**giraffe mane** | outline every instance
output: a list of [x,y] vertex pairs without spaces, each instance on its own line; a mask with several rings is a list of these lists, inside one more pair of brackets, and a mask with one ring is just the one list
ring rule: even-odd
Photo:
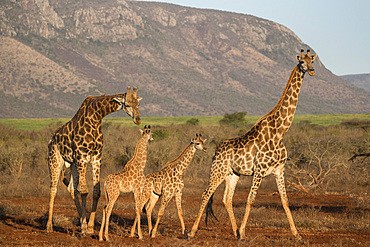
[[134,155],[133,155],[132,159],[131,159],[126,163],[125,168],[129,166],[127,165],[129,165],[135,160],[137,156],[139,143],[141,142],[141,139],[145,136],[143,135],[139,140],[136,146]]
[[177,162],[184,154],[190,147],[192,144],[191,142],[183,151],[175,160],[169,162],[165,165],[164,165],[162,169],[171,165],[172,164]]
[[256,123],[256,124],[260,122],[264,119],[273,114],[274,114],[281,105],[287,92],[292,80],[292,78],[294,74],[298,68],[298,66],[296,66],[291,73],[291,74],[286,86],[281,98],[280,99],[276,106],[268,113],[260,118]]

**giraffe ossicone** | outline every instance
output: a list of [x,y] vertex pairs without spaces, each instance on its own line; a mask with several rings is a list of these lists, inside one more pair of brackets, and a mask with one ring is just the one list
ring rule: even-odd
[[[53,231],[53,226],[52,222],[54,202],[57,191],[57,186],[61,172],[64,167],[70,167],[72,175],[70,181],[65,178],[63,182],[68,185],[68,189],[75,203],[80,218],[82,234],[94,234],[94,227],[95,215],[98,201],[100,197],[100,169],[103,144],[103,136],[101,128],[102,120],[105,116],[111,113],[122,109],[132,118],[134,123],[138,125],[141,124],[139,108],[138,110],[140,97],[137,97],[137,88],[134,86],[132,94],[129,86],[127,92],[123,94],[95,96],[89,96],[85,99],[75,115],[71,120],[56,130],[48,144],[48,164],[51,180],[50,191],[49,214],[47,225],[47,232]],[[86,222],[86,199],[88,192],[86,181],[86,170],[89,163],[92,165],[93,177],[93,202],[89,222]],[[81,204],[78,196],[81,195]]]
[[[254,203],[257,191],[263,178],[270,174],[274,174],[283,206],[289,222],[292,234],[299,240],[302,240],[296,229],[288,203],[284,180],[284,166],[287,159],[287,151],[283,143],[283,137],[291,125],[293,120],[304,75],[307,71],[312,77],[315,73],[312,64],[318,55],[310,55],[309,49],[306,55],[301,49],[301,56],[297,56],[298,64],[293,70],[287,84],[282,96],[276,106],[267,114],[260,118],[250,130],[242,136],[224,141],[219,145],[215,152],[211,166],[210,177],[208,185],[202,196],[202,200],[198,214],[189,237],[194,237],[199,225],[204,209],[207,207],[206,213],[212,213],[212,198],[215,191],[220,184],[224,181],[226,182],[223,198],[223,202],[229,215],[234,235],[241,239],[245,239],[245,229],[246,225],[253,202]],[[238,231],[233,209],[232,198],[240,175],[253,176],[252,185],[248,197],[244,216],[240,227]]]

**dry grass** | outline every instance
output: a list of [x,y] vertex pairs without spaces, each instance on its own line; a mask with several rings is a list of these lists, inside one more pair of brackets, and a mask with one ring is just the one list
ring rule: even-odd
[[[369,160],[364,158],[348,161],[354,154],[369,152],[369,134],[367,129],[346,125],[316,126],[306,122],[293,125],[284,140],[289,152],[289,160],[286,166],[287,180],[292,179],[293,168],[306,169],[317,173],[318,164],[315,155],[321,157],[320,164],[325,171],[330,165],[338,165],[335,169],[331,170],[321,183],[314,187],[307,186],[311,180],[306,178],[301,181],[313,195],[345,195],[352,203],[339,211],[329,211],[319,206],[293,206],[292,211],[294,220],[299,231],[307,241],[307,246],[319,246],[314,237],[310,237],[313,232],[326,234],[343,232],[347,234],[355,232],[366,235],[370,227],[368,171]],[[7,186],[0,186],[0,218],[39,229],[44,229],[47,215],[49,190],[49,177],[46,159],[47,151],[47,143],[56,126],[51,126],[40,131],[19,131],[0,124],[0,183]],[[155,140],[148,145],[148,161],[145,173],[157,171],[167,162],[176,158],[194,137],[196,133],[201,133],[207,140],[208,153],[197,152],[185,175],[185,187],[183,191],[183,208],[185,223],[189,232],[199,208],[201,195],[208,182],[212,156],[217,146],[222,140],[240,135],[245,130],[224,126],[203,126],[179,125],[166,127],[152,126],[152,130],[156,133]],[[256,204],[252,209],[246,230],[248,244],[252,246],[294,246],[287,219],[278,196],[268,197],[278,203],[264,202],[259,196],[265,197],[277,191],[276,184],[273,175],[264,179],[257,195]],[[138,129],[108,124],[103,126],[105,141],[103,153],[101,182],[103,182],[107,175],[121,170],[131,158],[140,135]],[[123,194],[115,204],[110,225],[110,232],[114,237],[111,245],[122,246],[120,238],[127,238],[134,218],[134,200],[132,194]],[[214,211],[220,221],[212,224],[204,231],[204,224],[200,233],[209,236],[211,242],[187,242],[187,244],[221,246],[216,240],[226,238],[237,246],[239,242],[234,242],[227,212],[221,201],[225,184],[221,184],[215,194]],[[73,202],[62,183],[58,185],[57,206],[63,212],[54,214],[54,225],[57,231],[79,237],[79,223]],[[170,201],[159,227],[159,233],[164,237],[181,236],[179,219],[174,201]],[[240,177],[234,198],[234,210],[238,226],[244,214],[246,200],[251,184],[251,177]],[[351,242],[351,236],[335,238],[324,241],[322,246],[343,246],[351,244],[366,246],[367,240]],[[96,217],[96,228],[100,227],[102,208],[105,200],[104,195],[100,200]],[[183,245],[183,240],[179,237],[174,241],[169,241],[173,245]],[[146,216],[142,216],[143,231],[147,233]],[[26,198],[39,197],[44,201],[35,203]],[[289,193],[301,193],[291,186],[287,189]],[[152,214],[155,220],[160,203],[157,204]],[[89,167],[88,174],[88,182],[92,188],[91,171]],[[22,166],[21,172],[16,172],[20,162]],[[17,199],[28,202],[19,204]],[[311,200],[307,194],[306,201]],[[76,241],[74,236],[70,241]],[[311,146],[311,151],[306,147]],[[89,198],[91,204],[91,192]]]

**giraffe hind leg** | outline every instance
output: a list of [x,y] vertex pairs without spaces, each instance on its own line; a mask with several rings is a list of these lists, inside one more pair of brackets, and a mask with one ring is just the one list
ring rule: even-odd
[[206,207],[206,211],[205,222],[207,227],[208,225],[208,217],[211,216],[217,220],[218,221],[219,221],[215,215],[212,207],[213,201],[214,192],[209,199],[209,200]]
[[289,208],[288,198],[286,192],[284,178],[284,172],[282,171],[278,171],[280,172],[274,173],[279,193],[281,198],[282,204],[289,222],[291,230],[292,233],[299,242],[303,242],[303,240],[299,233],[298,232],[295,226],[291,212]]
[[240,234],[237,228],[237,226],[233,209],[232,201],[236,186],[239,180],[239,175],[235,174],[230,174],[226,177],[225,181],[226,181],[224,194],[223,198],[223,202],[228,213],[231,222],[232,228],[234,235],[238,238],[240,238]]
[[[194,237],[199,225],[203,212],[207,205],[210,198],[218,187],[225,179],[227,175],[227,172],[223,172],[222,174],[215,174],[211,173],[210,179],[208,185],[206,189],[203,193],[202,196],[202,200],[198,214],[196,219],[194,223],[190,234],[189,235],[190,239]],[[216,162],[214,158],[214,162],[212,164],[211,171],[213,167],[218,167],[225,166],[229,167],[229,160],[223,161],[224,162],[217,161]],[[227,171],[227,169],[224,170]]]
[[49,146],[49,152],[48,163],[51,182],[50,189],[50,193],[49,212],[47,224],[47,232],[52,232],[53,230],[52,222],[54,202],[57,191],[57,187],[63,163],[63,160],[58,149],[54,146]]

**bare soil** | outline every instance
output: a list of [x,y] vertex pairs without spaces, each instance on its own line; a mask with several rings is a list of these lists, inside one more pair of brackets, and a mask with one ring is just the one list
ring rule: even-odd
[[[109,230],[111,242],[99,242],[97,236],[100,228],[102,207],[105,203],[105,198],[101,198],[97,212],[94,236],[81,236],[77,214],[72,199],[68,197],[57,197],[55,202],[54,215],[54,232],[48,234],[45,229],[47,217],[49,197],[0,198],[0,246],[13,246],[17,245],[26,246],[296,246],[300,245],[291,234],[285,214],[281,206],[280,196],[269,193],[264,193],[260,191],[247,224],[245,241],[239,241],[233,236],[230,222],[228,216],[219,196],[214,199],[214,209],[219,221],[214,220],[206,226],[203,217],[198,231],[194,239],[185,239],[181,232],[176,208],[173,201],[170,202],[160,223],[156,239],[151,239],[148,234],[146,216],[142,216],[142,229],[144,233],[144,240],[129,237],[131,227],[135,216],[133,208],[133,196],[129,194],[122,195],[116,203],[112,216]],[[369,214],[368,208],[358,207],[358,201],[352,197],[343,195],[315,195],[311,196],[301,193],[290,193],[289,198],[292,212],[299,232],[304,240],[303,246],[370,246],[370,228],[348,230],[334,224],[333,228],[305,225],[306,220],[300,220],[302,212],[306,209],[321,215],[318,220],[328,217],[334,220],[343,219],[343,223],[351,214]],[[183,200],[184,220],[189,233],[200,205],[200,196],[184,195]],[[247,191],[236,193],[234,199],[234,208],[237,219],[238,226],[244,213]],[[282,227],[271,224],[259,224],[260,220],[258,217],[264,217],[267,223],[274,212],[280,212]],[[268,214],[252,214],[262,210]],[[156,221],[157,203],[153,217]],[[363,225],[368,226],[369,222]]]

